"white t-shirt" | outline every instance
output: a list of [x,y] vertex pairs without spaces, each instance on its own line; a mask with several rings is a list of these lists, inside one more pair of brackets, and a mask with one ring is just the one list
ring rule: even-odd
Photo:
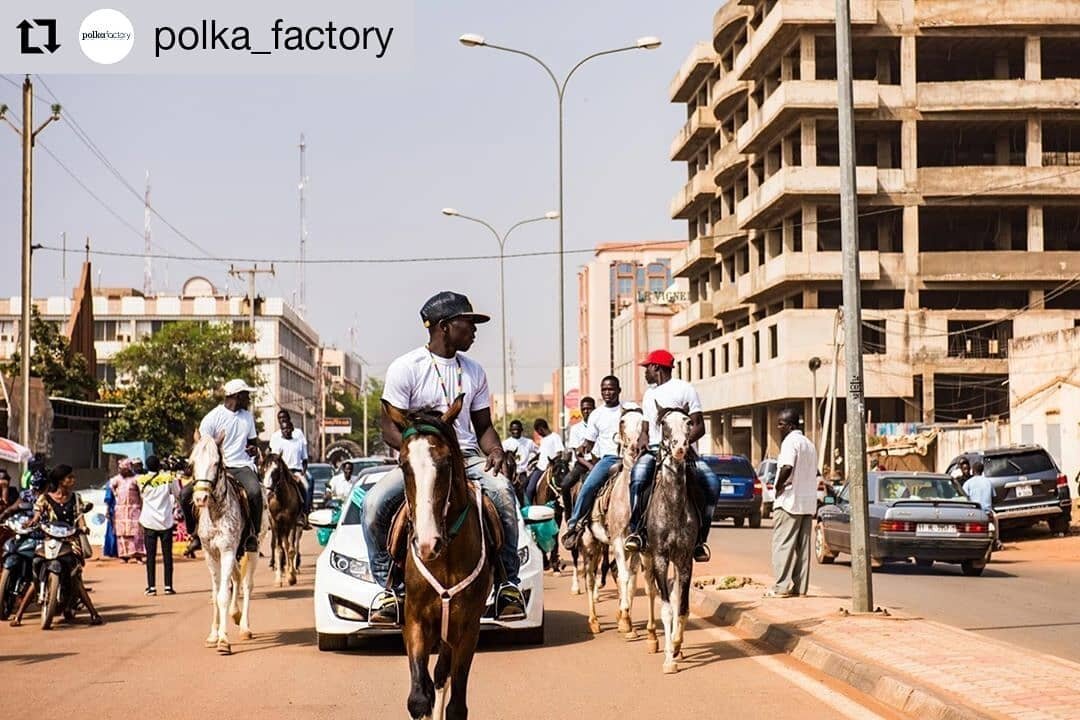
[[292,432],[292,437],[288,439],[284,438],[280,430],[274,432],[271,437],[269,445],[271,451],[280,455],[288,468],[292,470],[302,470],[304,461],[308,460],[307,443],[305,436],[301,430],[294,428]]
[[503,448],[506,453],[511,454],[515,457],[516,468],[516,472],[520,473],[525,471],[528,462],[537,453],[537,445],[529,438],[523,436],[519,438],[510,437],[503,440]]
[[142,499],[142,507],[140,512],[139,521],[142,526],[151,530],[162,531],[172,528],[175,524],[175,500],[180,497],[181,488],[178,480],[171,473],[159,472],[140,476],[137,480]]
[[486,374],[480,364],[461,353],[450,359],[431,354],[426,347],[420,347],[394,360],[387,370],[382,398],[396,408],[409,412],[432,408],[441,412],[447,410],[458,394],[464,393],[463,409],[454,422],[461,450],[479,452],[479,447],[471,419],[471,412],[490,408],[490,396]]
[[539,456],[536,468],[541,471],[546,470],[552,458],[565,450],[561,437],[557,434],[552,432],[542,438],[539,447]]
[[223,405],[219,405],[209,412],[200,423],[199,430],[201,435],[216,438],[223,433],[225,438],[221,444],[221,452],[225,467],[230,468],[247,467],[255,470],[254,459],[246,453],[246,446],[257,437],[256,425],[252,413],[247,410],[230,411]]
[[570,426],[568,436],[567,447],[572,450],[576,450],[583,444],[587,430],[589,425],[589,421],[583,420]]
[[792,467],[792,472],[782,494],[775,499],[774,507],[778,507],[793,515],[813,515],[817,508],[817,455],[816,450],[808,438],[799,430],[792,430],[782,441],[777,461],[777,469],[787,466]]
[[646,390],[642,403],[645,420],[649,423],[649,445],[656,445],[660,443],[662,433],[658,421],[658,405],[666,409],[687,407],[690,414],[702,412],[703,410],[698,393],[691,384],[683,380],[673,378],[662,384],[653,386]]
[[353,485],[357,479],[357,475],[352,475],[346,480],[343,472],[339,472],[332,477],[329,486],[331,496],[344,501],[348,499]]
[[588,427],[584,439],[594,443],[592,454],[597,457],[602,457],[610,455],[618,455],[618,435],[622,412],[621,404],[611,407],[602,404],[590,416]]

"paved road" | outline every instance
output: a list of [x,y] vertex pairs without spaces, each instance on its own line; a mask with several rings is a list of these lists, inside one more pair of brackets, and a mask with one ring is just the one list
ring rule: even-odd
[[[201,561],[177,563],[177,596],[143,597],[143,568],[113,562],[92,564],[87,573],[108,624],[95,628],[82,623],[42,633],[32,614],[23,628],[0,627],[0,667],[34,687],[35,702],[57,716],[182,718],[186,720],[242,714],[260,718],[405,717],[408,671],[399,640],[342,653],[320,653],[313,644],[310,571],[303,572],[299,586],[287,589],[268,588],[269,572],[261,569],[253,609],[254,640],[233,643],[233,656],[223,658],[202,647],[209,618],[207,570]],[[548,640],[544,647],[487,647],[477,656],[471,681],[470,704],[475,718],[540,718],[581,716],[595,720],[631,717],[717,717],[734,710],[743,718],[893,718],[893,714],[784,656],[747,642],[725,630],[696,621],[687,635],[686,669],[673,677],[660,674],[661,657],[647,654],[641,641],[627,643],[613,629],[611,592],[606,590],[602,609],[605,631],[594,638],[585,629],[584,598],[568,596],[568,577],[546,577]]]
[[[1001,640],[1080,662],[1080,535],[1052,539],[1044,526],[1005,534],[1006,550],[994,554],[982,577],[963,577],[958,565],[935,564],[933,570],[923,571],[910,564],[891,564],[873,573],[875,605],[901,610],[974,631]],[[729,520],[714,526],[710,538],[714,557],[706,572],[722,574],[769,574],[771,520],[764,520],[762,529],[733,528]],[[811,584],[831,594],[851,597],[850,558],[842,555],[833,566],[812,564]]]

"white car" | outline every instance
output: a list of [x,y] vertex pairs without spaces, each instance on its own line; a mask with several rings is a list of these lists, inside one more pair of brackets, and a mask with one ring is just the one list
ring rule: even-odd
[[[319,650],[327,651],[347,649],[349,638],[401,633],[399,628],[372,628],[367,621],[370,604],[382,588],[374,582],[362,529],[360,505],[353,501],[358,491],[368,490],[386,473],[370,473],[359,479],[348,502],[343,505],[341,515],[333,533],[316,564],[314,599],[315,623]],[[544,637],[543,568],[541,552],[519,513],[519,534],[518,553],[521,560],[520,574],[527,615],[522,621],[498,622],[493,617],[493,600],[490,596],[481,627],[482,631],[505,631],[516,641],[529,644],[542,644]],[[311,514],[312,521],[316,526],[325,525],[331,510],[321,510]],[[537,516],[534,520],[548,519]]]
[[758,465],[757,472],[758,477],[762,483],[762,517],[767,519],[771,517],[773,506],[775,499],[775,483],[777,472],[777,461],[774,459],[765,459]]

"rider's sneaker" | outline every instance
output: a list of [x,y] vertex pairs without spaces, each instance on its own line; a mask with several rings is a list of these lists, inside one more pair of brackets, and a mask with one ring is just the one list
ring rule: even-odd
[[569,527],[561,539],[561,543],[564,548],[569,551],[573,551],[576,547],[580,538],[581,530],[580,525],[574,525]]
[[694,549],[693,556],[694,562],[708,562],[711,557],[711,552],[707,543],[700,543]]
[[496,620],[506,622],[526,619],[525,601],[520,588],[512,583],[506,583],[500,587],[495,599],[496,611]]
[[401,622],[403,606],[403,600],[398,594],[391,590],[384,590],[373,599],[370,609],[369,618],[369,624],[375,626],[398,626]]
[[643,536],[639,533],[632,533],[627,538],[624,544],[627,551],[634,552],[639,552],[644,546]]

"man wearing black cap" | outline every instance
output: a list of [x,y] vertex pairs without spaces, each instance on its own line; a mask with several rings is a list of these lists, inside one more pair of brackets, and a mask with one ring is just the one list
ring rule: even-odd
[[[475,342],[476,325],[491,320],[488,316],[474,312],[471,303],[464,295],[445,290],[430,298],[421,309],[420,315],[429,334],[429,343],[396,359],[387,370],[382,398],[384,402],[405,413],[426,408],[446,411],[458,395],[464,395],[464,411],[455,419],[454,428],[464,455],[468,479],[479,482],[485,494],[494,502],[503,525],[504,543],[498,554],[507,580],[496,593],[496,611],[498,619],[505,621],[525,619],[525,603],[519,586],[518,527],[516,497],[508,479],[492,474],[502,469],[505,453],[491,421],[490,396],[486,375],[479,363],[462,354]],[[399,467],[382,478],[365,496],[363,526],[375,581],[386,587],[393,560],[387,549],[387,534],[394,515],[405,499],[404,476]],[[374,624],[395,624],[402,617],[400,587],[383,592],[373,600],[368,621]],[[400,432],[384,411],[381,421],[382,436],[387,445],[399,451],[402,444]]]

